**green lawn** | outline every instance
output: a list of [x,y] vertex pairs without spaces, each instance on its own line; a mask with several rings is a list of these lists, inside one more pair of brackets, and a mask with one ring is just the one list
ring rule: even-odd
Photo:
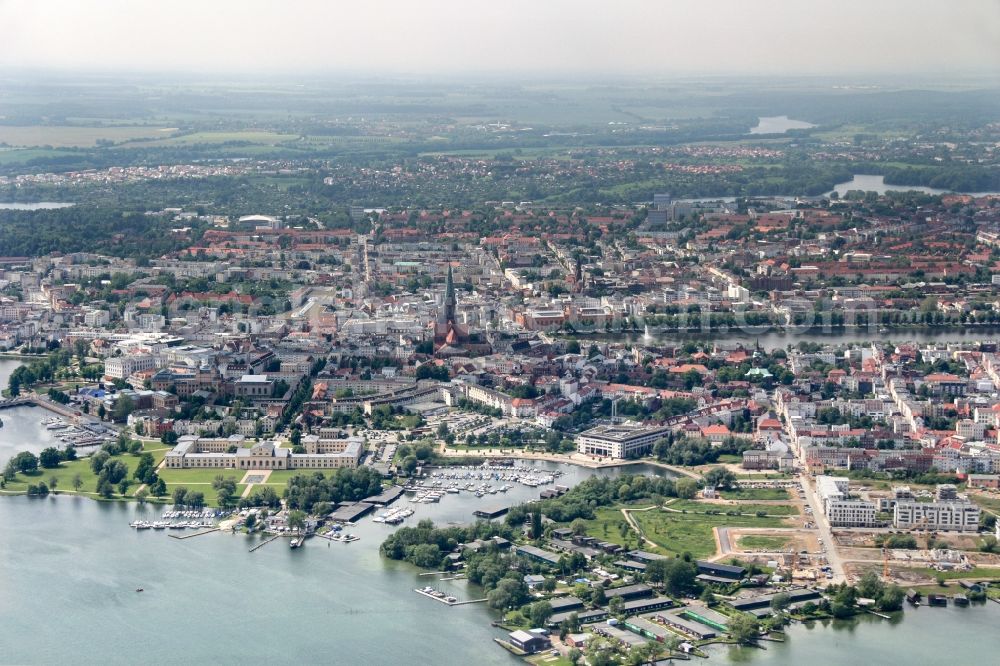
[[716,550],[713,527],[750,527],[769,528],[785,526],[782,518],[772,517],[709,515],[698,513],[680,513],[661,510],[654,510],[646,512],[633,512],[632,515],[643,531],[646,537],[655,543],[664,551],[670,554],[681,554],[687,551],[696,557],[705,557],[713,555]]
[[197,469],[163,469],[158,472],[159,476],[169,485],[200,484],[211,484],[217,476],[221,475],[225,478],[230,478],[237,482],[241,481],[247,470],[212,468],[199,468]]
[[764,504],[742,503],[735,505],[718,504],[694,500],[684,500],[680,499],[667,503],[669,507],[680,511],[699,512],[713,511],[717,510],[724,514],[729,511],[737,511],[745,515],[752,515],[760,511],[764,512],[770,515],[785,516],[799,515],[797,507],[789,504]]
[[525,661],[536,666],[572,666],[572,663],[568,658],[563,656],[553,657],[550,655],[550,651],[545,651],[542,653],[525,658]]
[[167,446],[159,442],[143,442],[143,452],[147,452],[154,456],[155,464],[158,465],[161,463],[167,452],[169,452],[172,447]]
[[[89,458],[81,458],[71,462],[63,462],[56,468],[47,469],[41,468],[33,474],[18,474],[13,481],[6,483],[5,491],[25,492],[28,485],[37,485],[43,482],[51,488],[51,478],[55,478],[57,482],[56,492],[74,494],[73,483],[74,476],[79,475],[83,483],[79,494],[96,496],[97,477],[91,469]],[[123,454],[114,458],[125,463],[129,470],[129,478],[132,479],[132,475],[138,464],[138,457],[130,454]],[[129,490],[129,495],[137,489],[137,483],[133,478],[133,483]],[[153,455],[162,457],[162,453],[153,453]]]
[[[56,468],[49,469],[39,468],[37,472],[30,474],[18,473],[13,481],[7,483],[4,490],[22,492],[26,491],[28,485],[37,485],[43,482],[51,488],[51,480],[53,476],[57,481],[57,490],[61,492],[73,492],[73,479],[78,473],[83,483],[81,493],[96,493],[97,477],[92,471],[88,459],[80,459],[72,462],[63,462]],[[130,456],[127,455],[120,457],[130,469],[130,474],[138,461]]]
[[618,508],[597,508],[595,512],[595,519],[587,521],[587,535],[605,541],[624,546],[636,547],[637,541],[634,530],[628,527],[625,518]]
[[721,497],[728,500],[745,500],[774,501],[787,500],[789,496],[787,489],[781,488],[742,488],[734,490],[725,490],[720,492]]
[[791,542],[791,537],[756,535],[748,535],[740,538],[739,543],[740,548],[747,550],[766,550],[771,551],[786,549]]

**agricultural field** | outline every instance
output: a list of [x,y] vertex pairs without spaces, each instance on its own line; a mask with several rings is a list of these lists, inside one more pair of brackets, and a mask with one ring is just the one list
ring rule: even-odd
[[283,134],[265,131],[223,131],[215,132],[208,131],[180,134],[154,141],[145,141],[142,145],[148,147],[162,147],[207,144],[218,144],[234,142],[244,142],[254,144],[272,145],[297,140],[301,137],[296,134]]
[[0,125],[0,144],[25,147],[49,146],[55,148],[83,148],[96,146],[98,141],[109,141],[115,143],[120,143],[138,139],[158,138],[168,136],[175,128],[142,125],[130,126],[99,126],[95,127],[73,126],[52,126],[46,125],[20,126]]
[[53,158],[72,154],[70,151],[41,148],[28,148],[26,149],[4,149],[0,150],[0,166],[25,163],[31,160],[46,158]]

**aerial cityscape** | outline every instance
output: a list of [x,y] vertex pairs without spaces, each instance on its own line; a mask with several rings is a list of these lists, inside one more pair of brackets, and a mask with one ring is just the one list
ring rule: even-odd
[[987,663],[1000,651],[1000,41],[1000,7],[988,2],[744,3],[729,1],[528,4],[377,1],[358,9],[311,2],[163,6],[55,0],[0,6],[0,257],[0,664],[249,663],[628,665],[682,663],[806,664]]

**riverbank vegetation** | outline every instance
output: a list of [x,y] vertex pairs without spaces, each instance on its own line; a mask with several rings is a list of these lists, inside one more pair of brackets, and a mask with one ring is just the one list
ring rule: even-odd
[[[166,484],[155,472],[155,468],[169,449],[158,442],[139,443],[135,446],[121,446],[114,441],[87,458],[77,457],[75,450],[68,452],[64,451],[57,462],[47,448],[38,458],[27,452],[18,453],[8,464],[0,481],[0,490],[7,494],[47,495],[51,492],[82,495],[104,500],[119,499],[142,499],[148,501],[164,501],[168,492]],[[135,494],[138,486],[145,486],[146,492],[140,497]],[[46,460],[48,467],[41,464],[42,458]],[[125,438],[128,443],[137,441]]]
[[318,472],[296,474],[289,479],[285,493],[288,508],[302,510],[310,514],[328,514],[336,504],[346,501],[359,501],[382,492],[382,476],[370,467],[360,467],[356,469],[342,468],[330,473]]

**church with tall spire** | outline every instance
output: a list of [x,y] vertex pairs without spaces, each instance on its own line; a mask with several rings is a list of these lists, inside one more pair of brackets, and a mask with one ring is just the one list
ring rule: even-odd
[[444,298],[434,328],[434,344],[435,354],[442,355],[454,355],[466,353],[466,350],[462,349],[463,345],[469,341],[468,331],[456,323],[457,301],[455,291],[452,266],[449,264],[446,278]]
[[453,271],[451,265],[449,264],[447,273],[443,306],[439,312],[438,323],[446,325],[454,323],[456,316],[456,301],[453,276]]

